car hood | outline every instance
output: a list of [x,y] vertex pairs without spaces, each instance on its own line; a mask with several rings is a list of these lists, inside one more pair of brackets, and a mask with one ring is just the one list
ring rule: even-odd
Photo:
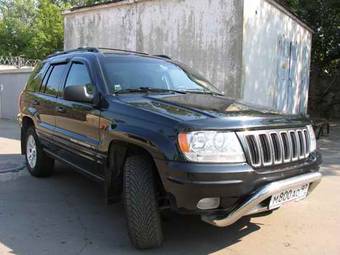
[[278,125],[280,126],[285,125],[289,126],[294,125],[302,125],[306,124],[308,120],[304,117],[300,115],[288,115],[276,112],[270,109],[262,107],[250,105],[237,100],[231,99],[226,97],[207,94],[197,94],[191,93],[183,94],[159,95],[151,94],[143,94],[125,95],[119,96],[120,100],[130,105],[184,122],[189,122],[191,127],[194,123],[196,127],[207,128],[218,128],[233,127]]

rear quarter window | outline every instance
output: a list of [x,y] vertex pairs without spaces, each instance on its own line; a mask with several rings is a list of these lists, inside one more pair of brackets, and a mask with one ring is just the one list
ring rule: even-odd
[[48,63],[42,63],[40,62],[34,69],[28,80],[27,85],[25,90],[30,91],[38,91],[41,85],[44,75],[45,74],[48,67]]
[[66,67],[66,64],[56,64],[50,67],[50,69],[52,71],[49,72],[48,79],[45,86],[45,80],[44,78],[44,83],[45,87],[42,87],[40,91],[46,94],[53,96],[57,96],[60,89],[61,89],[61,85]]

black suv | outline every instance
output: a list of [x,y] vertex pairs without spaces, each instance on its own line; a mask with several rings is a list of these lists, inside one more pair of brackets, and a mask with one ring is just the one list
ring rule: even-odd
[[250,106],[226,97],[204,78],[185,66],[165,56],[153,56],[143,53],[112,49],[81,48],[58,53],[50,56],[35,68],[20,98],[20,111],[18,118],[21,128],[22,153],[26,156],[28,170],[33,176],[43,177],[52,175],[55,158],[66,163],[83,173],[104,184],[107,203],[123,200],[125,206],[129,236],[136,248],[147,248],[160,246],[163,240],[160,213],[169,208],[180,213],[199,214],[204,222],[221,227],[231,225],[243,216],[276,209],[287,201],[304,199],[322,179],[318,169],[322,158],[316,148],[315,135],[308,119],[301,115],[284,115],[271,111]]

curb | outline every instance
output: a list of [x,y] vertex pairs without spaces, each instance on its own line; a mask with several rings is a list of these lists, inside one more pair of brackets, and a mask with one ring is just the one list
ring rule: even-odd
[[0,182],[5,182],[15,180],[20,177],[22,176],[26,176],[28,172],[29,171],[24,171],[26,168],[26,162],[19,162],[18,165],[6,168],[0,169]]
[[20,169],[19,167],[14,169],[6,169],[6,172],[0,173],[0,183],[11,181],[15,180],[23,176],[24,176],[28,175],[28,171],[24,171],[25,167],[21,167]]
[[0,175],[3,174],[9,173],[18,172],[24,169],[26,166],[24,163],[23,165],[12,168],[4,169],[0,169]]

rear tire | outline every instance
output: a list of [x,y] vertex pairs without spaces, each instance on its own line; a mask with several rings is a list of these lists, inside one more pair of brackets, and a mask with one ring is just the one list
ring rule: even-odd
[[29,127],[25,133],[25,156],[28,170],[32,176],[39,177],[47,177],[52,175],[53,171],[54,163],[54,159],[50,158],[43,150],[42,146],[40,143],[35,131],[33,127]]
[[156,192],[153,173],[153,163],[144,156],[129,156],[126,161],[124,166],[123,187],[123,197],[127,218],[129,236],[132,243],[137,249],[145,249],[159,247],[162,245],[163,238],[160,215],[156,196]]

